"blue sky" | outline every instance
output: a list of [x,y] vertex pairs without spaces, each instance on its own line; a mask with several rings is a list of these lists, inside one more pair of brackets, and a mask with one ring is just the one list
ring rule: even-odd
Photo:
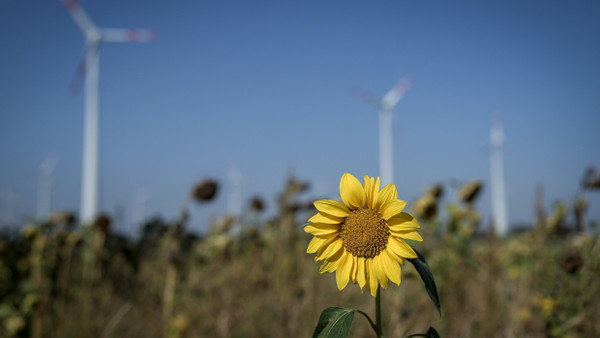
[[[350,172],[357,176],[378,174],[378,111],[352,94],[360,87],[384,95],[403,75],[410,75],[414,84],[394,111],[395,178],[401,198],[413,202],[431,183],[482,179],[486,185],[478,205],[489,220],[489,127],[492,114],[501,115],[505,129],[505,170],[510,223],[532,222],[535,185],[544,184],[546,207],[559,200],[571,203],[583,172],[590,164],[599,167],[600,85],[600,6],[597,2],[521,1],[480,2],[404,1],[360,2],[353,1],[249,2],[81,0],[81,5],[99,27],[157,29],[160,39],[150,44],[103,44],[100,56],[101,100],[101,209],[113,213],[118,205],[123,207],[129,224],[135,197],[141,190],[147,193],[146,215],[160,214],[172,219],[192,185],[201,178],[212,177],[226,184],[228,167],[237,166],[241,172],[243,200],[258,193],[271,206],[289,171],[314,185],[307,197],[335,197],[341,173]],[[79,210],[84,96],[67,90],[84,47],[83,37],[59,1],[0,1],[0,190],[4,213],[0,218],[19,220],[36,212],[37,169],[50,152],[60,158],[53,176],[53,210]],[[194,209],[191,227],[202,231],[208,220],[226,212],[227,191],[225,186],[214,205]],[[600,193],[587,193],[590,204],[587,217],[600,219]],[[445,202],[453,200],[453,191],[447,188]]]

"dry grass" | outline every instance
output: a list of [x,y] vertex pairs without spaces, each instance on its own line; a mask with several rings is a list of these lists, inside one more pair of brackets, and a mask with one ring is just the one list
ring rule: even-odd
[[[222,233],[203,238],[183,237],[175,251],[169,244],[172,236],[156,222],[143,239],[134,243],[96,229],[44,234],[39,227],[19,238],[0,240],[0,336],[66,337],[310,337],[321,311],[328,306],[340,306],[360,309],[374,315],[374,301],[368,292],[361,294],[358,286],[350,284],[343,292],[337,291],[334,274],[320,275],[312,256],[304,253],[310,237],[293,220],[299,217],[290,211],[265,224],[263,230],[235,238]],[[402,337],[412,333],[423,333],[432,325],[445,337],[585,337],[600,336],[600,260],[600,242],[597,236],[581,235],[553,236],[531,231],[500,240],[492,236],[474,237],[455,235],[425,237],[425,242],[415,244],[431,264],[438,286],[443,314],[440,319],[411,264],[403,268],[403,283],[398,287],[392,283],[382,294],[384,332],[389,337]],[[177,271],[172,302],[172,314],[166,316],[163,312],[165,285],[170,263]],[[355,316],[351,337],[366,337],[374,335],[364,317]]]

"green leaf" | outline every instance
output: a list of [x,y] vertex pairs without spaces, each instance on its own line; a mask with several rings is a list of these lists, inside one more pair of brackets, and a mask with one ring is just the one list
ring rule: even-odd
[[313,338],[343,338],[347,337],[354,318],[354,310],[345,308],[335,307],[327,307],[321,314],[316,327],[313,333]]
[[440,338],[440,336],[438,332],[432,327],[430,327],[427,333],[423,334],[415,334],[405,337],[408,338],[417,337],[436,338]]
[[424,283],[426,290],[441,316],[441,309],[440,305],[439,298],[433,274],[430,267],[425,259],[418,251],[413,248],[418,257],[408,259],[409,262],[412,263],[419,274]]

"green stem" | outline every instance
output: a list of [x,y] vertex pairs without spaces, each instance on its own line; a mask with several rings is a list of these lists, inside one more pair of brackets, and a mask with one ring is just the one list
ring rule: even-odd
[[375,301],[376,313],[376,329],[377,337],[379,338],[383,338],[383,333],[381,321],[381,298],[380,293],[381,287],[378,285]]
[[368,321],[372,328],[375,332],[376,333],[378,332],[377,329],[376,325],[375,325],[370,317],[364,312],[360,310],[354,310],[354,311],[359,313],[363,315]]

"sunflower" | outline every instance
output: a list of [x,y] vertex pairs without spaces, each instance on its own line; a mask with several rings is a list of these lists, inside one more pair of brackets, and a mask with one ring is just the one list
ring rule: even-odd
[[316,253],[315,261],[324,260],[320,269],[321,273],[336,271],[336,280],[338,289],[343,290],[351,279],[354,284],[358,283],[362,292],[365,285],[374,298],[379,284],[386,289],[390,280],[399,285],[401,281],[401,266],[406,258],[417,258],[416,253],[403,239],[422,241],[421,236],[415,231],[420,227],[415,218],[409,214],[402,212],[407,202],[398,200],[396,186],[390,183],[380,190],[380,178],[365,176],[363,184],[351,174],[344,173],[340,182],[340,193],[343,203],[331,200],[315,200],[314,205],[319,212],[310,218],[309,223],[303,230],[314,236],[307,249],[308,254]]

